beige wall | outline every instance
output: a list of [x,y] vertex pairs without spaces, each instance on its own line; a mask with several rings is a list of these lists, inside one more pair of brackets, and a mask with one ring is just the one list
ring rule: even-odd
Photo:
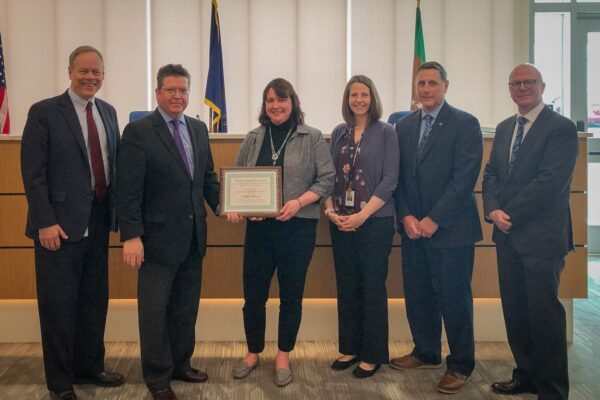
[[[416,0],[220,0],[220,15],[230,132],[244,133],[256,124],[262,89],[269,80],[277,76],[288,78],[298,89],[308,123],[328,133],[341,120],[340,103],[349,61],[351,74],[362,73],[373,78],[380,92],[386,117],[390,112],[408,109],[409,105]],[[130,111],[153,107],[153,78],[158,67],[168,62],[183,63],[192,72],[192,92],[188,112],[206,119],[208,112],[203,100],[208,63],[210,0],[0,0],[0,29],[4,44],[13,134],[21,134],[29,106],[35,101],[55,95],[68,87],[67,58],[72,48],[85,43],[98,47],[104,53],[106,64],[106,80],[100,95],[117,107],[122,128]],[[422,0],[422,10],[427,59],[440,61],[447,66],[451,83],[448,96],[450,102],[475,114],[484,126],[492,126],[514,110],[506,89],[506,77],[513,65],[528,60],[528,2],[520,0]]]

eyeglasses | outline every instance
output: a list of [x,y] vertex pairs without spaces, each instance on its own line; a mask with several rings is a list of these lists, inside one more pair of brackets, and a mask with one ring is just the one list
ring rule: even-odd
[[518,89],[523,85],[525,89],[529,89],[533,87],[538,81],[539,80],[533,79],[529,79],[521,81],[518,80],[509,82],[508,84],[511,89]]
[[167,88],[162,88],[160,89],[169,95],[172,96],[178,93],[182,96],[186,96],[188,95],[190,91],[187,89]]

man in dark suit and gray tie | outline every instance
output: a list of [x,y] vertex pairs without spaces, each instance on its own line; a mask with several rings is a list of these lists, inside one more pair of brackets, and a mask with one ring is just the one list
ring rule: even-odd
[[483,184],[484,213],[487,221],[494,223],[493,239],[496,244],[500,291],[508,339],[516,364],[511,380],[492,384],[492,391],[503,394],[539,393],[539,399],[567,399],[569,389],[567,355],[565,310],[558,299],[560,276],[565,264],[565,256],[573,247],[569,199],[571,182],[578,152],[578,139],[575,125],[569,120],[546,107],[542,100],[545,84],[539,71],[531,64],[518,65],[511,73],[508,82],[510,94],[518,109],[518,113],[501,122],[497,127],[491,155],[485,170]]
[[219,187],[213,168],[213,162],[206,125],[199,120],[183,115],[189,100],[190,74],[180,65],[167,64],[158,70],[156,91],[157,109],[147,117],[127,125],[124,131],[118,160],[117,201],[125,264],[138,269],[138,304],[142,370],[145,382],[154,399],[168,400],[177,399],[169,384],[173,380],[200,383],[208,379],[207,373],[194,368],[190,364],[195,345],[195,328],[200,296],[202,259],[205,253],[207,229],[204,199],[214,211],[218,207]]
[[482,157],[482,136],[478,120],[473,116],[449,105],[444,99],[449,83],[444,67],[436,62],[427,62],[420,66],[415,85],[422,108],[398,121],[396,127],[400,150],[400,174],[395,196],[399,232],[402,238],[402,264],[407,315],[414,342],[414,349],[410,354],[391,360],[390,367],[401,370],[442,367],[441,340],[442,319],[445,326],[450,352],[446,360],[446,372],[438,383],[437,390],[446,394],[460,391],[469,378],[474,368],[473,310],[471,284],[475,242],[483,238],[473,191],[480,169]]
[[64,94],[35,103],[30,109],[21,142],[21,161],[22,175],[29,208],[25,235],[34,240],[37,292],[46,379],[52,399],[76,399],[72,384],[88,383],[104,386],[118,386],[124,382],[122,374],[104,371],[104,333],[108,301],[108,249],[109,231],[116,229],[114,190],[116,157],[119,143],[119,131],[115,109],[109,104],[95,97],[102,85],[104,74],[103,58],[99,51],[89,46],[80,46],[71,53],[68,68],[70,87]]

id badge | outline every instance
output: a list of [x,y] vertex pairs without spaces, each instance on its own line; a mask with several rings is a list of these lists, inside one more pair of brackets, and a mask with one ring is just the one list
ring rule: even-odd
[[350,207],[354,207],[355,190],[348,190],[347,189],[346,194],[345,206]]

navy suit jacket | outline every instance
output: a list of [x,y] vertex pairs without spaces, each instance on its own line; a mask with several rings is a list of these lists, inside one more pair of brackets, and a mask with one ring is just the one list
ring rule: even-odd
[[[483,185],[484,215],[488,215],[493,210],[502,210],[510,216],[512,224],[510,235],[512,245],[516,251],[541,257],[565,256],[573,247],[571,220],[569,203],[570,187],[578,151],[578,141],[576,127],[570,120],[545,107],[532,125],[522,143],[511,175],[507,174],[512,138],[516,121],[516,115],[506,119],[498,124],[489,161],[485,169]],[[508,236],[494,226],[493,239],[495,243],[503,243]]]
[[[93,197],[92,181],[87,150],[80,123],[73,104],[67,92],[58,96],[41,101],[31,106],[23,133],[21,145],[21,164],[22,176],[29,208],[25,235],[35,240],[39,239],[39,229],[59,224],[68,236],[68,241],[79,241],[88,227]],[[95,102],[103,123],[107,137],[110,181],[108,196],[111,213],[111,229],[116,230],[117,223],[115,209],[114,183],[116,182],[116,160],[120,137],[115,109],[109,104],[97,98]]]
[[189,252],[193,230],[195,227],[198,249],[204,254],[206,243],[206,213],[204,198],[212,209],[216,210],[219,200],[219,184],[216,177],[206,124],[196,119],[185,116],[185,118],[193,149],[194,175],[191,179],[176,146],[175,141],[162,115],[156,109],[152,114],[125,127],[118,159],[117,198],[121,238],[122,242],[140,236],[144,244],[145,261],[163,264],[171,264],[181,262],[186,258]]
[[398,184],[394,197],[398,222],[398,230],[404,240],[408,240],[401,223],[403,217],[413,215],[419,220],[428,216],[440,226],[430,240],[433,247],[441,248],[456,247],[473,244],[483,238],[473,189],[480,171],[483,149],[482,136],[478,120],[472,115],[444,103],[435,120],[420,159],[417,155],[422,111],[418,110],[399,120],[396,124],[400,153],[400,172]]

